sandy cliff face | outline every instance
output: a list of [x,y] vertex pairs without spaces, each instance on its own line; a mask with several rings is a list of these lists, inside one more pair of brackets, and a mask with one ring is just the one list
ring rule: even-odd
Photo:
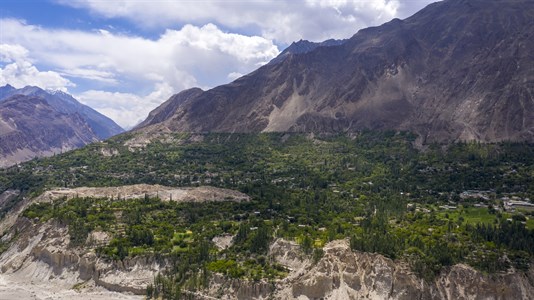
[[160,264],[155,259],[140,257],[118,261],[111,261],[100,259],[94,254],[94,248],[90,245],[82,249],[69,247],[69,237],[67,228],[56,222],[48,222],[43,224],[35,223],[22,217],[15,225],[14,231],[3,236],[3,242],[8,242],[17,231],[19,235],[7,251],[0,256],[0,273],[15,282],[31,282],[36,284],[50,282],[61,290],[69,290],[82,283],[90,282],[94,285],[102,287],[108,290],[123,293],[144,294],[147,285],[152,282],[154,276],[161,268]]
[[278,288],[274,298],[281,299],[418,299],[531,299],[534,294],[534,268],[527,273],[514,273],[487,275],[464,265],[456,265],[445,271],[432,283],[426,283],[413,274],[405,264],[393,261],[380,255],[357,252],[352,252],[346,240],[330,242],[324,249],[325,255],[319,262],[294,280],[286,283]]
[[[94,295],[94,289],[98,288],[114,292],[144,295],[147,285],[153,282],[154,277],[166,267],[165,259],[148,256],[140,256],[119,261],[113,261],[100,258],[96,255],[96,248],[100,245],[109,243],[111,238],[106,232],[96,231],[90,233],[83,248],[69,246],[70,238],[67,227],[56,221],[49,221],[44,223],[19,216],[32,203],[50,202],[60,198],[87,197],[106,197],[116,199],[139,199],[148,195],[152,197],[158,196],[165,201],[192,202],[219,201],[249,201],[249,196],[236,191],[212,187],[176,188],[157,185],[140,184],[128,186],[95,188],[57,189],[47,191],[37,197],[20,201],[11,209],[10,213],[0,220],[0,242],[9,245],[8,249],[0,255],[0,296],[26,295],[29,289],[42,296],[51,293],[71,291],[75,287],[98,298],[107,299],[121,299],[121,295],[98,292]],[[237,293],[247,299],[256,289],[236,280],[233,284]],[[0,195],[0,206],[17,196],[17,192],[8,190]],[[30,282],[32,287],[14,290],[10,287],[2,287],[2,280],[22,286]],[[37,287],[48,284],[52,289],[39,293]],[[74,296],[68,293],[57,298],[70,299]],[[221,276],[218,282],[227,282]],[[214,284],[218,283],[214,278]]]
[[[258,282],[225,278],[221,275],[215,274],[211,277],[210,288],[189,294],[198,299],[400,299],[530,299],[534,293],[534,271],[532,267],[528,273],[511,272],[504,274],[487,275],[464,265],[457,265],[445,271],[432,283],[426,283],[413,274],[405,264],[375,254],[352,252],[346,240],[333,241],[324,247],[325,254],[321,260],[314,265],[300,251],[299,246],[292,242],[277,240],[271,248],[270,255],[273,259],[287,266],[290,272],[287,278],[271,283],[262,281]],[[68,233],[66,228],[55,222],[40,224],[21,218],[15,225],[16,232],[20,233],[20,237],[0,257],[0,275],[17,282],[30,282],[37,284],[47,282],[55,286],[57,291],[71,290],[78,285],[87,284],[120,293],[144,294],[146,286],[151,283],[155,275],[165,268],[165,263],[149,257],[140,257],[113,262],[97,258],[91,245],[83,249],[68,247]],[[13,233],[3,236],[3,240],[9,240]]]
[[[443,271],[433,282],[425,282],[416,276],[405,263],[389,259],[381,255],[351,251],[347,240],[332,241],[324,247],[324,256],[315,264],[302,253],[299,245],[294,242],[278,239],[270,247],[269,258],[285,266],[290,271],[286,278],[273,282],[260,281],[256,282],[227,278],[219,274],[212,274],[208,289],[187,293],[194,299],[386,299],[448,299],[495,299],[528,300],[534,295],[534,267],[527,272],[514,272],[491,274],[484,274],[466,265],[456,265]],[[107,233],[99,231],[92,232],[83,248],[70,247],[68,228],[56,221],[41,222],[20,216],[2,236],[0,242],[9,244],[9,248],[0,255],[0,296],[31,295],[54,295],[59,299],[69,299],[84,295],[94,295],[96,299],[122,299],[134,294],[143,295],[148,284],[152,283],[154,276],[166,268],[166,259],[144,256],[115,261],[99,258],[95,251],[97,246],[109,242],[111,238]],[[47,201],[54,197],[53,193],[41,195],[40,201]],[[84,193],[101,193],[106,191],[89,189]]]

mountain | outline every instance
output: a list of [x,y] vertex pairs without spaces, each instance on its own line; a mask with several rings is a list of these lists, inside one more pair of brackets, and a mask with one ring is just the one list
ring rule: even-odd
[[38,87],[32,86],[27,86],[20,89],[16,89],[9,85],[0,88],[0,102],[12,96],[17,94],[29,96],[36,96],[45,99],[56,111],[66,114],[72,114],[77,113],[86,122],[99,139],[103,140],[123,132],[124,130],[112,120],[89,107],[80,103],[69,94],[59,91],[46,91]]
[[89,143],[97,141],[97,137],[81,115],[77,113],[67,114],[59,111],[53,107],[44,99],[40,97],[22,95],[18,94],[10,97],[0,102],[0,167],[27,160],[37,156],[46,156],[80,147]]
[[8,84],[7,85],[0,87],[0,101],[5,98],[9,96],[9,95],[13,95],[13,92],[17,90],[17,89],[12,86]]
[[172,118],[179,106],[183,103],[198,96],[204,92],[199,88],[193,88],[191,89],[185,90],[177,94],[172,96],[171,98],[149,113],[149,117],[135,127],[140,128],[150,125],[166,121]]
[[337,45],[322,47],[301,42],[291,45],[300,51],[287,51],[270,63],[235,81],[189,97],[180,94],[171,98],[154,112],[167,118],[149,118],[137,130],[147,131],[216,132],[349,132],[367,129],[380,130],[407,130],[418,134],[423,142],[449,142],[461,140],[492,142],[505,140],[534,141],[534,55],[534,2],[529,0],[446,0],[432,4],[405,20],[395,19],[380,26],[361,30],[351,38]]
[[339,46],[346,42],[346,40],[340,40],[331,39],[318,43],[312,42],[305,40],[301,40],[297,42],[293,42],[289,47],[285,49],[275,58],[268,63],[275,64],[283,61],[288,56],[292,54],[301,54],[309,52],[314,50],[319,47]]

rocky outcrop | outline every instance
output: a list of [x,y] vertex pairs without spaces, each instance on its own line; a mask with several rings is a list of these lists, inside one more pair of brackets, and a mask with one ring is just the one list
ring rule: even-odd
[[363,29],[348,40],[335,44],[324,46],[302,42],[293,45],[294,51],[286,51],[275,61],[231,83],[203,92],[197,90],[173,96],[136,130],[151,133],[174,131],[179,132],[357,132],[364,129],[381,130],[407,130],[417,133],[424,142],[448,142],[462,140],[493,142],[506,140],[534,142],[534,65],[530,49],[534,49],[534,2],[527,0],[445,0],[430,5],[405,21],[396,19],[381,26]]
[[275,287],[274,285],[265,281],[254,282],[254,281],[227,278],[219,274],[213,274],[210,279],[210,285],[209,290],[201,291],[196,293],[196,297],[199,299],[204,299],[203,297],[215,299],[221,299],[225,300],[236,299],[240,300],[253,299],[268,299],[274,291]]
[[[0,272],[17,280],[30,280],[38,282],[45,282],[50,279],[58,279],[61,285],[74,285],[89,281],[110,291],[123,293],[144,294],[148,284],[152,283],[156,274],[164,269],[166,265],[164,258],[159,260],[152,256],[138,256],[117,261],[106,260],[96,256],[96,248],[100,245],[109,243],[111,238],[108,233],[101,231],[94,231],[90,233],[83,248],[74,248],[69,246],[70,239],[67,227],[55,221],[42,223],[19,216],[32,203],[52,202],[61,198],[84,197],[106,197],[112,199],[139,199],[147,196],[160,198],[165,201],[203,202],[208,201],[249,201],[249,196],[236,191],[208,186],[189,188],[178,188],[156,185],[139,184],[128,186],[93,188],[83,187],[72,189],[57,189],[47,191],[35,198],[22,198],[6,217],[0,220],[0,242],[9,245],[8,249],[0,255]],[[242,299],[248,299],[250,295],[265,294],[268,287],[261,285],[252,285],[238,281],[226,281],[221,277],[215,284],[228,285]],[[18,196],[18,192],[9,190],[0,195],[0,204]]]
[[319,262],[294,280],[284,282],[278,286],[274,298],[281,299],[402,299],[410,300],[417,299],[529,299],[534,295],[534,267],[528,273],[516,272],[488,275],[475,270],[465,265],[456,265],[446,270],[432,283],[426,283],[411,272],[408,266],[400,262],[389,259],[377,254],[364,253],[351,251],[348,242],[344,240],[330,242],[324,248],[325,254]]
[[[534,267],[527,272],[512,272],[487,275],[465,265],[456,265],[445,270],[432,282],[425,282],[412,273],[406,264],[380,255],[352,251],[347,240],[332,241],[324,247],[324,256],[315,264],[308,260],[296,243],[279,239],[271,245],[268,258],[286,266],[290,272],[286,278],[274,282],[231,279],[219,274],[211,274],[209,289],[186,293],[194,299],[392,299],[400,300],[407,299],[492,299],[529,300],[534,293]],[[12,230],[20,233],[16,240],[12,234],[3,235],[2,242],[12,243],[6,252],[0,254],[0,270],[3,275],[20,281],[45,282],[52,280],[54,284],[72,287],[84,282],[91,282],[108,290],[124,293],[144,294],[147,285],[151,283],[155,275],[165,268],[166,262],[146,255],[117,261],[108,261],[97,257],[92,246],[88,246],[83,249],[68,247],[69,236],[67,228],[56,222],[36,223],[20,217]],[[101,233],[95,234],[103,238]]]
[[[165,262],[159,262],[153,257],[141,257],[127,258],[121,261],[108,262],[96,259],[96,257],[92,256],[88,260],[90,265],[94,263],[94,273],[88,273],[86,276],[90,274],[95,283],[111,291],[122,292],[126,292],[141,295],[145,294],[147,285],[152,283],[154,278],[163,268]],[[92,270],[90,267],[88,270]]]
[[433,294],[434,299],[524,299],[522,300],[532,299],[534,292],[534,269],[532,266],[527,273],[514,273],[487,275],[475,270],[468,266],[464,265],[455,265],[437,280]]
[[220,201],[233,201],[238,202],[251,200],[249,196],[243,193],[233,190],[209,186],[191,187],[186,187],[178,188],[159,185],[139,184],[131,185],[111,187],[90,187],[66,188],[53,189],[45,192],[34,199],[34,202],[49,202],[57,199],[64,198],[70,199],[76,197],[86,197],[120,199],[141,199],[146,196],[151,197],[157,197],[164,201],[193,202]]
[[108,261],[97,257],[92,247],[87,247],[83,249],[69,247],[69,235],[66,227],[56,222],[51,221],[43,224],[35,224],[24,218],[20,218],[14,228],[20,235],[12,243],[8,250],[0,255],[0,271],[11,278],[29,280],[37,282],[45,282],[52,279],[57,279],[71,286],[83,282],[91,280],[97,285],[112,291],[124,293],[145,294],[147,284],[152,283],[154,277],[162,268],[162,264],[152,257],[139,257],[127,258],[121,261]]
[[324,247],[324,256],[315,264],[308,260],[295,243],[278,238],[271,247],[269,253],[271,259],[286,266],[291,271],[286,278],[272,283],[230,279],[218,274],[212,276],[209,289],[189,294],[196,299],[293,299],[306,300],[333,299],[422,300],[493,299],[528,300],[534,295],[534,267],[526,273],[512,271],[507,273],[487,275],[465,265],[456,265],[446,270],[433,282],[428,283],[414,275],[405,263],[389,259],[381,255],[351,251],[347,240],[339,240],[331,242]]
[[300,245],[295,242],[282,239],[278,239],[270,246],[269,253],[270,257],[276,262],[284,266],[290,270],[292,274],[295,274],[301,272],[311,265],[311,263],[302,251]]
[[395,262],[380,255],[375,254],[352,252],[346,240],[330,242],[324,248],[325,253],[321,260],[294,279],[283,283],[278,289],[275,297],[279,299],[408,299],[428,299],[430,293],[421,280],[411,273],[407,266],[399,262]]

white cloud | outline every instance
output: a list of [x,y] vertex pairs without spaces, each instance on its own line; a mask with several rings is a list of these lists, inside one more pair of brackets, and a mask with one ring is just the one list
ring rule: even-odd
[[[87,103],[104,113],[122,125],[127,127],[138,121],[139,116],[146,117],[149,111],[178,91],[195,86],[207,88],[229,82],[228,74],[246,74],[278,55],[279,51],[272,41],[256,36],[248,36],[224,32],[211,23],[201,27],[186,25],[179,30],[166,30],[156,41],[135,36],[129,36],[102,31],[87,32],[71,30],[55,30],[29,25],[19,20],[11,19],[0,19],[0,26],[2,30],[2,42],[22,45],[21,49],[5,51],[1,59],[8,61],[26,59],[29,53],[42,65],[49,66],[50,72],[38,72],[34,65],[18,64],[6,67],[4,81],[8,83],[28,82],[28,74],[38,75],[41,80],[31,83],[42,87],[63,88],[73,84],[64,78],[90,80],[96,82],[99,90],[112,86],[121,91],[116,93],[91,91],[80,94]],[[144,98],[133,94],[149,95]],[[17,67],[18,72],[10,70]],[[88,98],[95,97],[93,101]]]
[[68,86],[74,86],[73,83],[56,72],[50,71],[41,72],[32,63],[29,57],[29,51],[25,48],[19,45],[13,44],[0,44],[0,86],[10,84],[18,89],[28,85],[38,86],[47,89],[61,90],[66,91]]
[[247,1],[226,1],[214,0],[192,1],[136,1],[126,0],[104,1],[80,0],[76,1],[66,0],[57,0],[57,2],[75,7],[88,9],[97,14],[109,18],[124,18],[134,21],[138,26],[159,27],[172,26],[185,23],[202,24],[212,22],[236,30],[245,29],[252,30],[256,27],[255,34],[261,34],[266,38],[287,44],[300,39],[306,39],[314,41],[320,41],[331,38],[346,38],[352,36],[358,29],[383,23],[395,17],[405,17],[426,5],[435,1],[429,0],[275,0]]
[[114,78],[115,74],[111,72],[105,71],[101,71],[92,69],[84,68],[76,68],[72,69],[59,70],[59,73],[64,76],[69,77],[80,78],[98,81],[114,85],[119,82]]
[[144,96],[140,96],[135,94],[129,93],[112,92],[97,90],[89,90],[79,94],[74,95],[79,101],[93,108],[99,112],[113,119],[118,124],[125,129],[130,129],[142,121],[147,117],[148,112],[154,109],[164,100],[168,99],[174,92],[173,88],[165,83],[155,84],[152,92]]
[[19,61],[24,59],[28,59],[28,54],[29,54],[27,49],[19,45],[1,44],[0,45],[0,62],[9,63]]
[[180,30],[167,30],[157,41],[134,36],[128,36],[99,31],[95,32],[86,32],[70,30],[52,30],[25,24],[19,20],[9,19],[0,19],[3,42],[22,45],[29,50],[39,63],[52,66],[70,77],[90,78],[107,81],[121,77],[135,80],[164,81],[178,90],[196,85],[213,86],[224,83],[227,74],[231,72],[248,73],[277,55],[280,50],[269,40],[256,36],[248,36],[224,32],[211,23],[201,27],[186,25]]

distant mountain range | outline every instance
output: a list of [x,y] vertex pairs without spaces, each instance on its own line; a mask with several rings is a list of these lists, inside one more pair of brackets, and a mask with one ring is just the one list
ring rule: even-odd
[[46,156],[80,147],[92,142],[105,139],[122,132],[124,130],[111,120],[87,106],[80,103],[71,96],[62,92],[49,92],[37,87],[29,86],[19,89],[7,85],[0,88],[0,167],[20,162],[36,157]]
[[534,0],[444,0],[430,5],[406,20],[395,19],[383,25],[361,30],[348,40],[317,43],[302,41],[293,44],[270,63],[231,83],[205,91],[194,89],[177,94],[151,113],[149,117],[134,130],[146,131],[217,132],[355,132],[366,129],[381,130],[407,130],[418,134],[422,142],[449,142],[461,140],[492,142],[505,140],[522,141],[534,141],[534,14]]
[[112,120],[96,111],[90,107],[79,102],[69,94],[59,91],[46,91],[38,87],[32,86],[27,86],[20,89],[16,89],[9,85],[0,88],[0,102],[14,95],[22,95],[40,97],[44,99],[54,108],[59,112],[67,114],[77,113],[87,122],[89,126],[98,138],[98,139],[103,140],[123,132],[124,130]]

